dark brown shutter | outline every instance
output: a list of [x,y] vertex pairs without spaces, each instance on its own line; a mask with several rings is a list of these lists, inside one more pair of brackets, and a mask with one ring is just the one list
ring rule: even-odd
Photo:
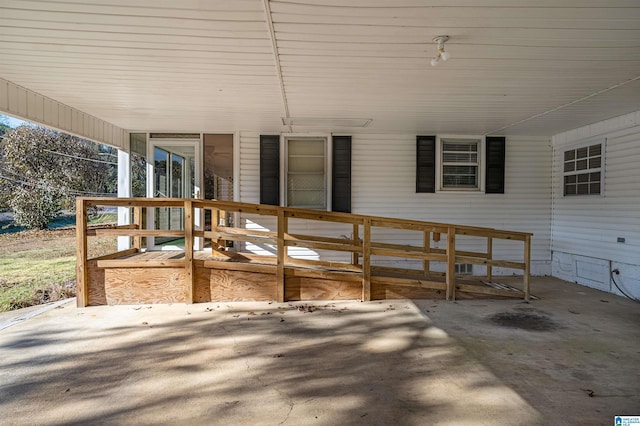
[[351,211],[351,136],[333,136],[332,141],[333,148],[332,151],[332,211],[350,213]]
[[506,142],[505,137],[486,136],[486,170],[485,179],[486,177],[485,193],[504,194],[505,190],[505,164]]
[[417,136],[416,163],[416,193],[435,193],[436,162],[436,136]]
[[260,204],[280,205],[279,189],[280,185],[280,150],[279,135],[260,135]]

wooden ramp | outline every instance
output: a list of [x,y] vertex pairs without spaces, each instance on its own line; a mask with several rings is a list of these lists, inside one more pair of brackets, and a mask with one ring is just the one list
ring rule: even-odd
[[[508,297],[529,298],[530,246],[531,234],[519,232],[456,225],[232,202],[182,199],[128,199],[78,198],[77,259],[78,305],[157,303],[273,300],[277,301],[420,298],[499,298]],[[87,229],[87,213],[89,208],[99,206],[132,207],[134,214],[133,224],[106,229]],[[96,235],[128,236],[132,238],[134,248],[92,259],[87,258],[87,238]],[[184,231],[147,229],[143,225],[148,210],[157,207],[167,207],[184,210]],[[312,221],[349,226],[350,235],[337,238],[288,232],[293,220],[299,228],[300,222]],[[220,219],[234,213],[273,218],[275,230],[219,226]],[[522,290],[491,285],[493,267],[516,269],[523,272]],[[171,236],[185,239],[185,249],[177,251],[146,251],[143,246],[143,237]],[[419,234],[422,245],[398,244],[372,238],[372,230],[388,229]],[[522,241],[522,261],[494,259],[493,250],[495,240]],[[343,261],[312,260],[296,258],[288,253],[291,247],[341,253]],[[267,255],[228,251],[229,240],[236,246],[247,243],[265,245],[274,249],[274,253]],[[481,252],[456,250],[456,236],[482,238],[486,250]],[[476,264],[486,267],[486,277],[456,276],[456,264]],[[376,259],[411,259],[420,269],[385,267],[376,264]],[[210,215],[210,229],[197,229],[194,225],[195,208]],[[207,250],[193,250],[198,237],[212,247]],[[444,266],[444,272],[433,272],[434,261]],[[445,248],[438,248],[440,240]]]

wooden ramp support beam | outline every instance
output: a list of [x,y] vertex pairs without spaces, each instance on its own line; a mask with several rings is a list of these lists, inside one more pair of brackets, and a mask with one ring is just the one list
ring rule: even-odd
[[[354,242],[354,244],[358,244],[359,238],[359,224],[353,224],[352,239]],[[361,255],[357,252],[353,252],[352,255],[352,264],[354,265],[358,265],[359,261],[359,256]]]
[[526,235],[524,242],[524,262],[525,266],[523,278],[524,294],[524,299],[529,302],[530,298],[530,264],[531,242],[531,235]]
[[[134,217],[133,219],[135,227],[133,228],[138,230],[142,229],[143,222],[142,215],[143,210],[141,206],[134,206]],[[140,250],[142,247],[142,238],[139,234],[133,237],[133,248]]]
[[[492,237],[487,237],[487,258],[490,262],[492,260],[493,252],[493,241]],[[487,267],[486,265],[487,271],[487,279],[490,283],[492,280],[493,272],[491,263],[487,263]]]
[[276,288],[276,300],[281,303],[285,301],[285,263],[287,259],[287,247],[285,244],[285,235],[288,231],[287,227],[288,221],[287,217],[285,215],[284,209],[278,209],[277,216],[277,253]]
[[455,245],[455,239],[456,231],[454,227],[449,227],[447,233],[447,247],[446,252],[447,256],[446,279],[446,300],[455,300],[455,262],[456,258]]
[[[431,233],[428,229],[423,232],[423,249],[425,253],[431,253]],[[423,272],[424,276],[428,276],[430,272],[430,260],[426,258],[423,261]]]
[[84,307],[88,306],[88,274],[87,261],[88,257],[87,248],[87,210],[86,201],[82,198],[78,198],[76,209],[76,269],[77,301],[77,307]]
[[186,298],[187,303],[194,303],[195,288],[194,257],[194,222],[192,200],[185,200],[184,209],[184,226],[185,232],[184,243],[185,257],[184,255],[185,269],[185,276]]
[[363,248],[362,271],[362,301],[371,301],[371,229],[371,218],[365,218],[363,224]]

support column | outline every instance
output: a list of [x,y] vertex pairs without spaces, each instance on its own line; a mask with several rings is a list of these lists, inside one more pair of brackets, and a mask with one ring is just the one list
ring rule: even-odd
[[[429,231],[425,230],[424,232],[423,230],[423,249],[425,253],[430,253],[431,251],[431,231]],[[430,273],[430,260],[428,259],[423,259],[423,274],[426,278]]]
[[186,303],[194,303],[195,289],[194,256],[194,227],[193,206],[192,201],[189,199],[184,202],[184,219],[185,239],[184,243],[185,268],[186,293]]
[[285,301],[285,288],[286,284],[285,279],[285,264],[287,257],[287,248],[285,244],[285,233],[288,233],[288,223],[284,208],[280,207],[277,213],[277,258],[276,281],[276,300],[281,303]]
[[87,252],[87,220],[86,201],[82,198],[78,198],[76,204],[76,273],[77,295],[77,307],[86,307],[88,304],[88,287]]
[[371,301],[371,217],[364,218],[363,229],[363,257],[362,261],[363,281],[363,292],[362,297],[363,301]]
[[531,265],[530,267],[531,259],[531,235],[526,235],[524,242],[524,259],[525,269],[524,271],[523,282],[525,297],[524,296],[525,301],[530,301],[530,285]]
[[456,279],[455,268],[456,253],[455,244],[455,237],[456,231],[454,227],[449,227],[447,231],[447,247],[446,252],[447,258],[446,281],[446,300],[455,300],[455,283]]
[[493,259],[493,238],[491,237],[487,237],[487,260],[489,261],[487,264],[487,279],[490,283],[492,280],[492,276],[493,272],[492,268],[492,264],[490,263]]
[[[125,143],[127,150],[118,149],[118,175],[117,194],[118,198],[129,198],[131,195],[131,190],[130,155],[128,151],[130,141],[126,140]],[[127,225],[131,224],[131,215],[129,207],[118,207],[118,225]],[[130,248],[130,238],[126,236],[118,236],[118,250],[120,251],[125,250]]]

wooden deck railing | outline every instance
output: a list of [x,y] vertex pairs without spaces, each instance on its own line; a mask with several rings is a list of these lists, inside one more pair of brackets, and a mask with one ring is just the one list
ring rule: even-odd
[[[351,281],[357,279],[362,281],[362,300],[371,300],[371,284],[379,282],[407,285],[407,278],[398,278],[398,274],[412,277],[410,284],[424,288],[442,288],[442,282],[432,281],[431,262],[442,262],[446,265],[444,277],[447,300],[455,300],[456,290],[475,291],[462,284],[456,285],[455,265],[460,262],[486,266],[488,281],[492,279],[494,266],[522,270],[524,298],[528,300],[530,296],[530,265],[531,233],[501,230],[489,228],[321,211],[216,200],[145,198],[77,198],[77,277],[79,306],[87,306],[87,261],[96,261],[99,267],[146,267],[151,268],[174,267],[184,268],[187,278],[194,282],[194,245],[196,237],[211,240],[212,254],[210,260],[205,261],[205,266],[252,271],[259,271],[260,264],[242,265],[221,262],[219,256],[229,255],[219,249],[227,241],[274,245],[276,250],[275,261],[277,285],[276,299],[281,302],[285,300],[285,276],[293,269],[316,269],[317,276],[334,276]],[[184,239],[184,258],[168,259],[135,261],[121,258],[143,251],[142,237],[171,236]],[[127,207],[133,210],[133,224],[104,229],[87,229],[88,209],[96,207]],[[181,208],[184,212],[183,230],[143,229],[143,219],[146,209],[159,207]],[[345,238],[289,233],[290,219],[325,222],[351,226],[351,235]],[[95,235],[132,236],[132,248],[93,259],[87,258],[87,237]],[[274,217],[276,224],[275,230],[256,230],[237,227],[220,226],[220,218],[233,213]],[[383,228],[421,233],[422,245],[394,244],[372,240],[372,229]],[[309,249],[336,251],[350,253],[350,261],[342,262],[298,259],[288,256],[288,247],[301,247]],[[522,241],[522,261],[495,259],[493,247],[496,240]],[[377,256],[418,260],[422,262],[421,270],[372,266],[372,256]],[[456,248],[457,236],[483,238],[486,242],[486,251],[463,251]],[[195,229],[194,218],[196,209],[211,212],[211,230]],[[445,241],[445,248],[432,247],[432,242]],[[501,291],[488,288],[482,292],[499,295]],[[193,301],[193,287],[186,299]]]

